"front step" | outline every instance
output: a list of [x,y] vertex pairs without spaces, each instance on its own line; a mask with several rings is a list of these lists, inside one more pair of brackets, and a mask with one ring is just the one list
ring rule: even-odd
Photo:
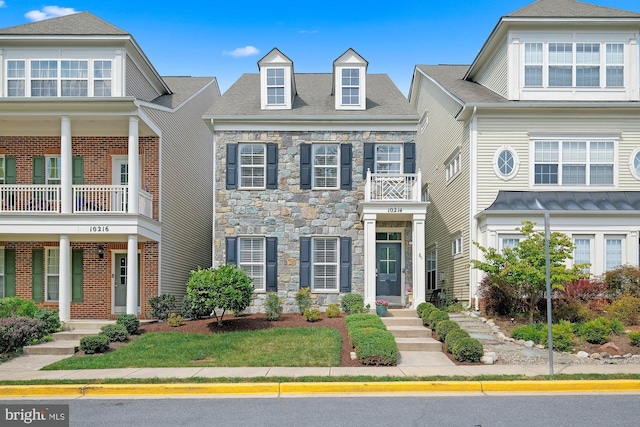
[[422,320],[416,317],[381,317],[381,319],[385,325],[390,326],[417,326],[424,327]]
[[23,353],[30,355],[72,355],[79,349],[79,340],[67,340],[65,341],[53,341],[36,345],[23,347]]
[[396,343],[399,351],[419,351],[438,352],[442,352],[442,343],[432,338],[395,338]]
[[87,336],[95,336],[99,335],[100,331],[99,329],[74,329],[74,330],[58,332],[51,334],[55,341],[65,341],[72,340],[79,341],[82,337]]
[[72,320],[65,322],[65,326],[66,326],[68,330],[100,330],[102,326],[109,324],[114,324],[117,322],[114,320],[104,320],[98,319],[96,320]]
[[387,326],[387,331],[391,332],[394,337],[399,338],[415,338],[432,337],[432,331],[424,326]]

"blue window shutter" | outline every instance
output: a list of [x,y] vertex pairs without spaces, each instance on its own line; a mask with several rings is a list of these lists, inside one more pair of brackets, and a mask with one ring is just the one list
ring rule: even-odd
[[352,144],[343,144],[340,146],[341,152],[340,163],[340,189],[345,190],[352,190]]
[[311,144],[300,144],[300,189],[311,189],[312,185],[312,161],[311,156],[312,148]]
[[311,237],[301,237],[300,240],[300,288],[310,287],[311,283]]
[[226,264],[237,265],[238,262],[237,257],[237,237],[225,237],[226,247]]
[[368,168],[371,170],[371,174],[375,172],[375,143],[364,143],[364,150],[363,171],[363,178],[367,179],[366,178]]
[[35,302],[44,302],[44,249],[32,249],[32,300]]
[[4,272],[4,297],[11,297],[16,296],[16,269],[15,271],[16,254],[15,249],[5,249],[4,252],[5,259]]
[[83,250],[78,249],[74,249],[72,252],[72,302],[83,302]]
[[74,156],[72,159],[72,185],[83,185],[84,173],[84,165],[82,156]]
[[416,172],[416,163],[415,142],[404,143],[404,173],[410,173],[412,174]]
[[5,184],[17,184],[16,171],[16,156],[6,156],[5,159]]
[[351,248],[352,244],[352,239],[348,237],[340,237],[340,292],[351,292],[351,282],[352,260],[352,252]]
[[226,189],[238,189],[238,144],[227,144],[226,149]]
[[45,184],[45,156],[34,156],[32,159],[32,183],[42,185],[40,184]]
[[277,259],[278,255],[277,246],[277,237],[266,237],[266,290],[269,292],[275,292],[278,290],[277,275]]
[[266,189],[276,189],[278,184],[278,145],[275,143],[266,143],[267,155],[266,185]]

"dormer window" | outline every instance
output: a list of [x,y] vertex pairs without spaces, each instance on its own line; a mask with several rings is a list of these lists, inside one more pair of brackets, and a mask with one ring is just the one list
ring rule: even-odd
[[267,105],[285,105],[285,89],[284,68],[270,68],[266,70],[267,72]]
[[342,105],[360,105],[360,80],[359,69],[355,68],[342,69]]
[[334,61],[333,93],[335,100],[335,106],[336,110],[362,110],[366,109],[366,70],[368,63],[357,53],[353,49],[349,49]]

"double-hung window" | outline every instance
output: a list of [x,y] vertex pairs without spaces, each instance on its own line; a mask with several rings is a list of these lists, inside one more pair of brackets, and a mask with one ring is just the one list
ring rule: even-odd
[[265,291],[265,265],[266,261],[265,254],[265,239],[262,237],[240,237],[238,240],[238,264],[239,268],[245,271],[252,279],[254,290],[259,291]]
[[266,146],[263,144],[240,144],[239,149],[240,188],[265,188],[266,155]]
[[57,156],[50,157],[46,157],[46,184],[51,185],[60,185],[61,181],[61,168],[60,166],[61,158]]
[[[575,247],[573,257],[573,264],[592,264],[591,255],[592,250],[591,250],[593,239],[592,237],[584,236],[574,236],[574,243]],[[582,270],[583,273],[589,273],[590,269],[591,268],[587,267]]]
[[543,58],[542,43],[525,43],[525,86],[530,87],[537,87],[542,86],[543,78]]
[[606,87],[624,87],[624,44],[606,44]]
[[61,74],[61,95],[64,97],[84,97],[88,96],[88,84],[89,78],[88,61],[68,60],[64,60],[60,62]]
[[267,82],[266,86],[267,92],[267,105],[285,105],[285,87],[284,68],[270,68],[266,70],[267,74]]
[[572,78],[573,64],[573,45],[570,43],[549,43],[548,52],[549,65],[548,72],[548,85],[551,87],[568,87],[572,86],[573,76]]
[[556,140],[554,141],[534,141],[534,185],[593,186],[610,186],[614,184],[614,142],[603,140]]
[[340,166],[339,155],[340,152],[338,144],[314,144],[312,148],[313,152],[313,188],[327,188],[334,189],[338,188],[339,164]]
[[427,290],[433,290],[437,288],[436,274],[437,266],[437,249],[432,249],[427,252],[426,263],[426,274]]
[[31,97],[54,97],[58,95],[58,62],[54,60],[38,60],[36,61],[31,61],[31,78],[30,82],[31,86]]
[[5,162],[5,158],[4,156],[0,156],[0,184],[5,184],[6,182]]
[[600,87],[600,44],[594,43],[576,43],[576,87]]
[[45,293],[47,301],[59,301],[59,248],[46,248],[45,285]]
[[337,291],[339,282],[339,239],[336,237],[316,237],[312,239],[312,291]]
[[7,63],[7,95],[10,97],[25,97],[26,77],[25,60],[9,60]]
[[360,70],[356,68],[344,68],[341,73],[342,83],[342,105],[360,105]]
[[453,236],[452,243],[452,256],[456,256],[461,255],[463,250],[462,243],[462,236],[459,232],[457,234]]
[[503,251],[508,248],[511,249],[515,248],[519,243],[520,242],[520,238],[519,237],[511,236],[505,236],[500,238],[500,250]]
[[93,82],[94,90],[94,96],[99,97],[104,97],[111,96],[112,72],[111,61],[107,60],[95,60],[94,63],[94,78]]
[[459,150],[450,159],[446,164],[446,180],[447,182],[451,180],[456,176],[457,176],[461,169],[460,160],[461,162],[461,156]]
[[398,174],[402,173],[402,144],[376,144],[375,149],[375,162],[376,173],[391,174]]
[[622,237],[612,236],[605,236],[605,272],[615,269],[623,264],[623,241]]

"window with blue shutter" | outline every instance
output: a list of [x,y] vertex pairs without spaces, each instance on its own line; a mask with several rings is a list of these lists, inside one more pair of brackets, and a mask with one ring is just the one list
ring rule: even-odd
[[238,251],[237,246],[237,237],[225,237],[226,249],[226,264],[237,265],[237,255]]
[[311,237],[300,237],[300,288],[307,288],[311,286]]
[[363,178],[367,179],[366,178],[368,169],[371,173],[375,173],[375,143],[364,143],[364,149],[363,170]]
[[415,142],[409,142],[404,144],[404,173],[409,174],[416,173],[416,155]]
[[340,189],[345,190],[352,190],[352,144],[342,144],[340,147],[341,151],[340,158]]
[[352,239],[348,237],[341,237],[340,240],[340,292],[351,292],[351,283],[352,261]]
[[278,145],[275,143],[266,143],[267,153],[267,159],[266,182],[266,189],[276,189],[278,184]]
[[311,189],[312,185],[312,148],[311,144],[300,144],[300,189]]
[[277,260],[278,256],[277,243],[277,237],[266,237],[266,291],[271,292],[276,292],[278,289],[278,283]]
[[226,149],[226,189],[238,189],[238,144],[227,144]]

